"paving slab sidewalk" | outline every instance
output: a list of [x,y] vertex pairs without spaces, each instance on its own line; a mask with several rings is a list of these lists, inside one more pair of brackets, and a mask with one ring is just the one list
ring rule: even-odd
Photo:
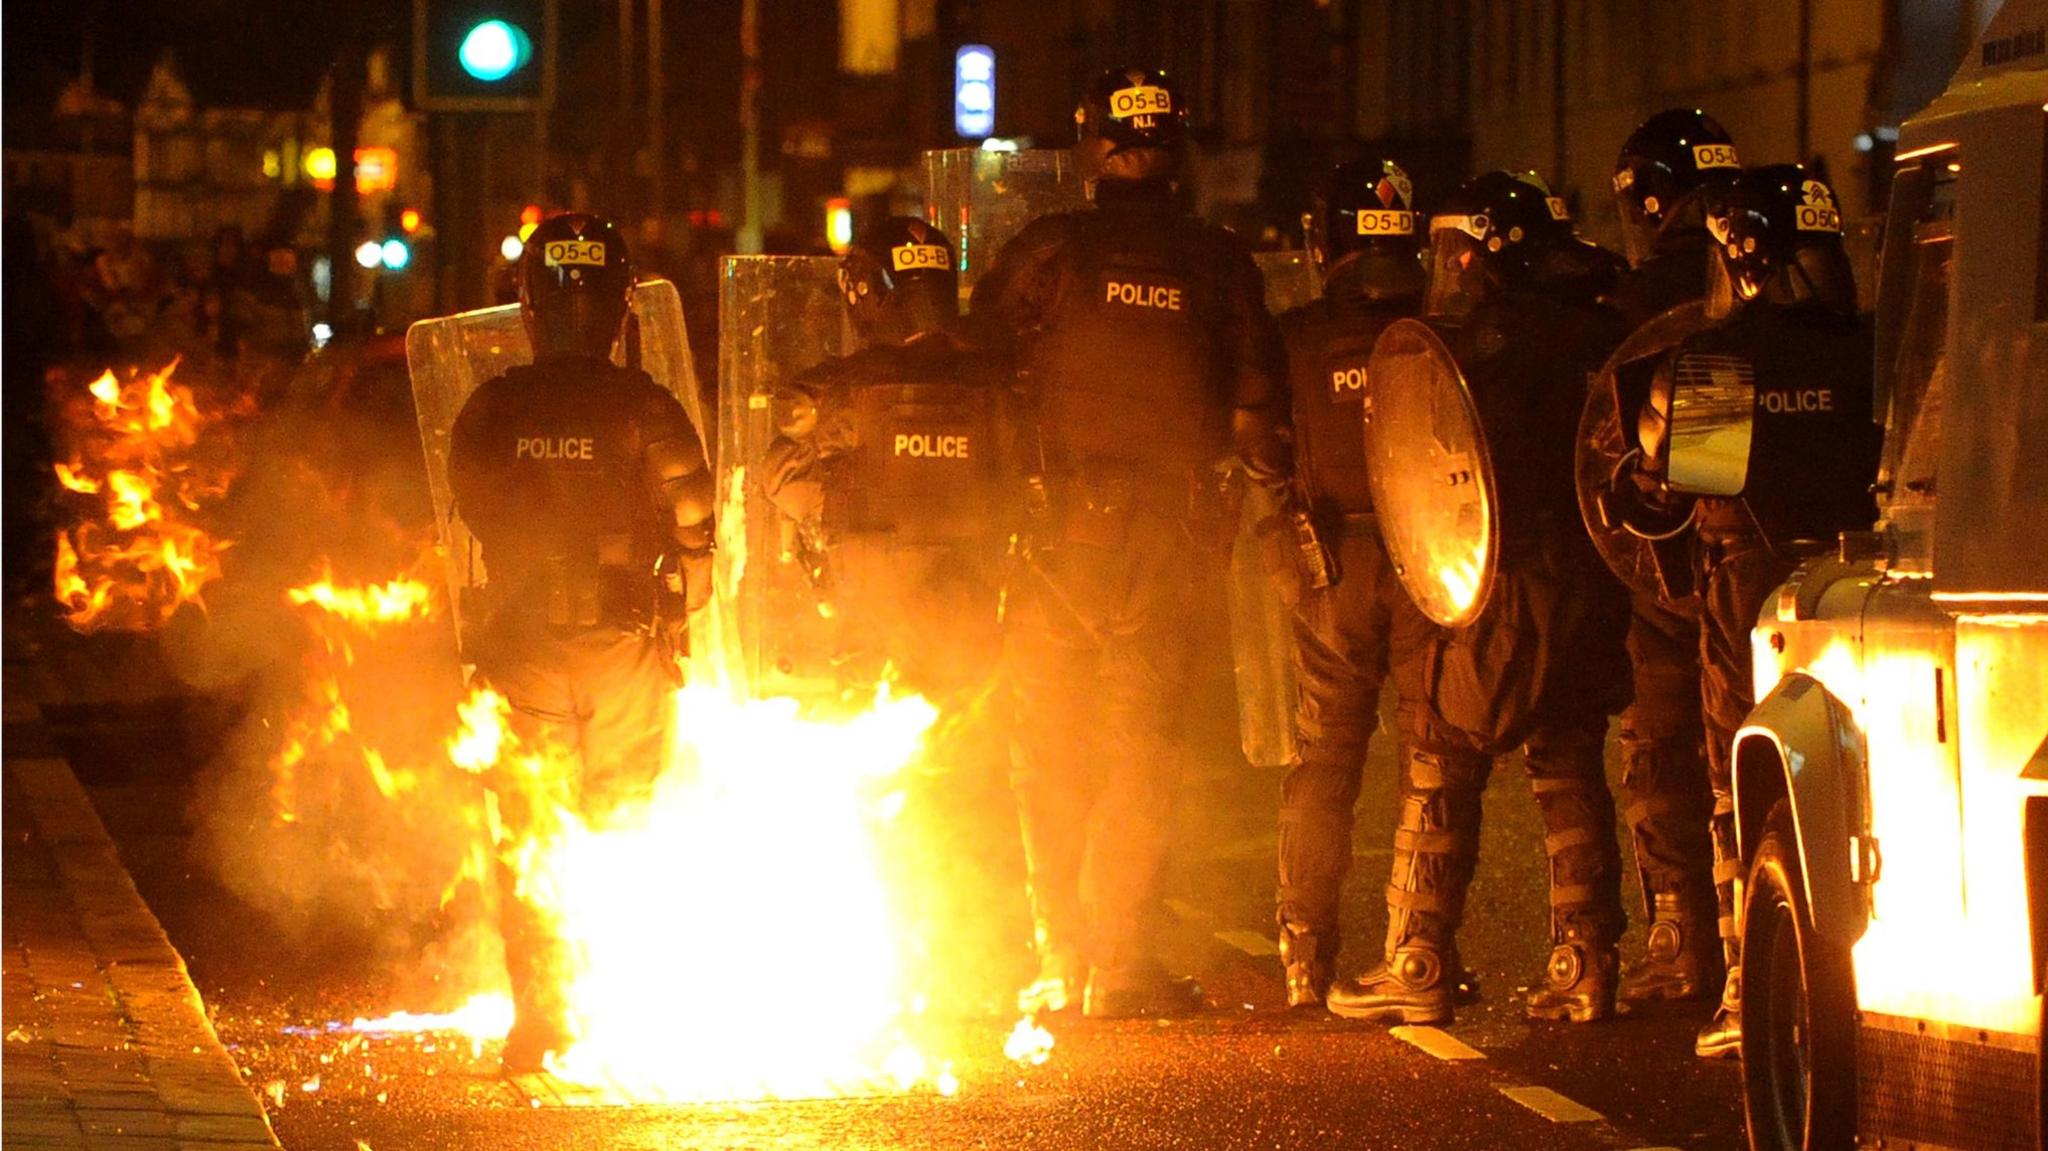
[[279,1146],[263,1110],[216,1035],[184,964],[134,886],[88,797],[50,739],[36,705],[9,701],[0,735],[0,948],[0,1148],[96,1151],[224,1151]]

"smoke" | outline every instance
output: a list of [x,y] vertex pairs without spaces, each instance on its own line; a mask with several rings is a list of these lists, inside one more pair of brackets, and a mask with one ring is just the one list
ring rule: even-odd
[[[271,919],[280,937],[299,943],[341,944],[384,960],[408,980],[435,978],[439,968],[497,971],[486,886],[489,838],[478,784],[448,763],[442,743],[452,732],[463,687],[439,564],[424,465],[402,360],[377,358],[375,345],[318,358],[256,395],[255,414],[229,430],[242,467],[213,528],[224,541],[223,579],[208,590],[204,619],[186,614],[160,636],[166,661],[192,690],[241,702],[244,718],[203,770],[194,791],[195,853],[230,892]],[[359,586],[406,578],[432,589],[427,613],[389,621],[353,621],[314,605],[293,604],[287,592],[330,575],[335,586]]]

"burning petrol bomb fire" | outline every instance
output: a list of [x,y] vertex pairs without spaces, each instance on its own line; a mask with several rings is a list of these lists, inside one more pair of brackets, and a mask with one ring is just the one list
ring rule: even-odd
[[66,447],[71,459],[54,465],[60,485],[79,499],[80,520],[56,539],[54,593],[70,626],[80,631],[146,630],[162,623],[186,603],[201,604],[201,589],[221,576],[218,555],[228,545],[209,536],[197,520],[204,506],[224,493],[231,472],[193,450],[211,417],[201,412],[190,389],[172,382],[176,361],[155,372],[130,372],[125,383],[110,369],[87,385],[91,403],[72,405]]

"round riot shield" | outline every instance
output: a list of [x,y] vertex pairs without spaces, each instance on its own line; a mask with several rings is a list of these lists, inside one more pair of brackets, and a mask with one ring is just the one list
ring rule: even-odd
[[1498,549],[1497,498],[1490,453],[1474,401],[1461,370],[1439,336],[1424,322],[1406,318],[1388,326],[1376,342],[1368,365],[1364,415],[1364,433],[1370,484],[1382,536],[1399,579],[1419,609],[1438,624],[1455,627],[1470,623],[1484,610],[1493,585]]
[[1684,498],[1647,498],[1633,479],[1638,457],[1636,437],[1623,427],[1622,412],[1635,412],[1646,402],[1655,365],[1685,338],[1712,325],[1701,301],[1676,306],[1642,324],[1612,353],[1590,386],[1580,422],[1575,467],[1578,503],[1587,531],[1606,565],[1632,590],[1674,610],[1692,594],[1690,551],[1692,501]]

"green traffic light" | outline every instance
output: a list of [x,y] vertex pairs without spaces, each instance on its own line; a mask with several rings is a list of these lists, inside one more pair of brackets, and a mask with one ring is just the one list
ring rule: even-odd
[[458,51],[458,59],[465,72],[479,81],[494,82],[507,78],[526,64],[532,53],[531,41],[525,31],[516,25],[500,19],[490,19],[477,24],[465,34]]

